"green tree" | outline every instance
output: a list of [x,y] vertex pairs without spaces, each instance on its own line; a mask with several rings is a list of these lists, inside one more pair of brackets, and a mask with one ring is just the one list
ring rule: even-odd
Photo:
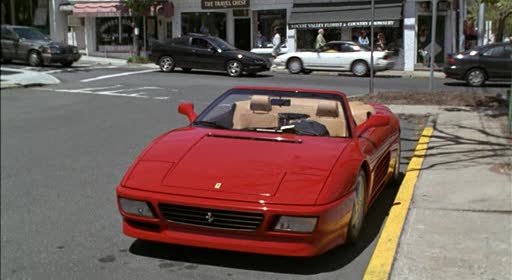
[[473,15],[470,17],[476,20],[478,16],[478,7],[480,3],[486,3],[485,15],[485,19],[493,21],[493,30],[495,34],[495,41],[502,42],[505,34],[512,35],[512,0],[479,0],[474,2],[473,6],[469,7],[468,8],[469,13]]
[[133,38],[134,42],[134,47],[136,51],[136,56],[140,56],[139,38],[140,30],[138,25],[140,17],[149,13],[152,6],[156,4],[157,0],[125,0],[124,3],[129,10],[133,18],[134,26],[134,31],[135,29],[139,30],[139,34],[134,34]]

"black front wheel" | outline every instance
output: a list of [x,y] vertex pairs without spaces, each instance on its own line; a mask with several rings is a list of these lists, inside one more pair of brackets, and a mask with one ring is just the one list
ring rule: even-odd
[[38,51],[31,51],[28,56],[28,62],[30,66],[41,66],[42,64],[42,58]]
[[466,78],[467,83],[471,86],[477,87],[481,86],[485,83],[486,77],[485,72],[481,69],[475,68],[477,69],[472,69],[467,73]]
[[174,70],[175,66],[175,62],[173,58],[169,56],[162,56],[159,60],[159,64],[161,71],[166,72],[171,72]]
[[242,63],[237,60],[231,60],[230,62],[229,60],[226,66],[226,71],[229,76],[234,77],[238,77],[242,75]]

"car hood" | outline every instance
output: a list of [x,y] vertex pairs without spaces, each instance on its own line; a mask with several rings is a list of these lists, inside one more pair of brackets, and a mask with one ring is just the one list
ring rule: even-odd
[[341,138],[291,136],[289,141],[272,141],[276,138],[283,135],[275,134],[226,131],[197,128],[186,128],[169,133],[151,145],[130,170],[122,184],[128,187],[144,190],[171,194],[232,200],[258,202],[262,200],[271,203],[303,205],[314,205],[333,166],[349,140]]

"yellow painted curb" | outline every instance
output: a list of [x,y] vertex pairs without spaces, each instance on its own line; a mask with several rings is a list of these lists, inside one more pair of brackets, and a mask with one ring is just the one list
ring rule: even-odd
[[420,171],[425,154],[433,131],[433,127],[426,127],[423,131],[416,147],[412,158],[409,163],[406,173],[387,219],[371,259],[363,277],[364,280],[387,280],[390,274],[398,243],[406,217],[408,212],[416,181]]

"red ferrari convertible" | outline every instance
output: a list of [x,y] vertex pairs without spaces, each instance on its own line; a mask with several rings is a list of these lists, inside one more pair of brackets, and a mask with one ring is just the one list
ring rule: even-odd
[[151,142],[130,167],[117,189],[118,204],[123,220],[123,233],[139,239],[185,245],[266,254],[294,256],[311,256],[321,254],[343,243],[356,242],[361,232],[366,212],[388,181],[398,176],[400,152],[400,128],[398,119],[385,105],[348,102],[345,95],[337,91],[301,89],[250,87],[236,87],[223,94],[197,116],[191,103],[183,103],[177,109],[191,121],[189,126],[169,131]]

